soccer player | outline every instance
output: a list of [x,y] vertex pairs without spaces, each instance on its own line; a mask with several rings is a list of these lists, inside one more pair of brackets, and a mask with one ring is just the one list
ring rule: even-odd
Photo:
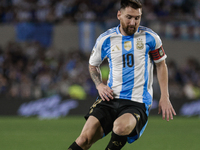
[[[155,62],[157,73],[157,75],[161,91],[161,95],[159,103],[159,108],[158,112],[162,114],[162,118],[167,120],[172,119],[176,113],[169,99],[168,86],[168,73],[166,63],[165,64],[166,55],[163,49],[160,37],[150,29],[142,26],[140,26],[142,11],[142,3],[138,0],[121,0],[121,7],[117,14],[117,17],[120,22],[119,26],[113,28],[100,35],[96,42],[89,60],[89,71],[99,93],[99,97],[91,107],[88,113],[85,117],[87,120],[80,135],[76,140],[69,148],[68,150],[87,150],[98,140],[105,136],[109,133],[112,132],[110,141],[105,149],[108,150],[120,150],[127,142],[131,143],[138,139],[142,134],[147,124],[149,114],[149,110],[152,104],[152,99],[153,67]],[[107,85],[103,84],[99,67],[104,59],[108,59],[110,71]]]

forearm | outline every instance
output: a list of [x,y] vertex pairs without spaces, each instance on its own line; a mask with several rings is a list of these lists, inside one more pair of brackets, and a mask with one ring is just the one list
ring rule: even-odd
[[93,66],[89,64],[89,69],[90,75],[92,79],[96,86],[97,87],[101,82],[102,84],[101,72],[99,67],[95,66]]
[[168,86],[168,73],[167,64],[166,66],[165,61],[163,61],[156,65],[157,67],[157,76],[161,92],[161,97],[169,97]]

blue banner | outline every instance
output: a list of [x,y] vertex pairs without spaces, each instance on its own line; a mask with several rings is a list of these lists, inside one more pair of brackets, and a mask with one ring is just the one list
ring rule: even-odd
[[89,53],[91,52],[93,47],[95,43],[95,23],[93,22],[80,22],[79,25],[79,44],[80,50],[85,51],[83,52]]
[[35,41],[39,42],[42,46],[49,47],[51,45],[52,41],[52,37],[53,25],[48,23],[32,23],[24,22],[22,23],[18,23],[16,26],[16,35],[17,41]]

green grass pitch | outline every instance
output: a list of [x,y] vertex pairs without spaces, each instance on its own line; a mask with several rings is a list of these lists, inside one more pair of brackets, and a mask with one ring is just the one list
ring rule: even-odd
[[[68,146],[78,137],[85,122],[84,118],[81,116],[67,116],[69,117],[59,119],[45,120],[40,120],[36,118],[7,117],[0,117],[0,150],[67,150]],[[164,122],[160,116],[151,116],[148,123],[147,127],[144,133],[141,138],[132,144],[128,144],[122,149],[125,150],[165,150],[200,150],[200,118],[194,117],[190,118],[178,117],[174,117],[174,120],[169,122],[165,121]],[[110,133],[108,136],[102,139],[96,143],[91,147],[91,150],[104,150],[107,144],[110,137]]]

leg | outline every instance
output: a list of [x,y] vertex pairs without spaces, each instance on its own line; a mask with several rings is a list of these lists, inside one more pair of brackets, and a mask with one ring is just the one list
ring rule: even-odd
[[[102,138],[103,136],[103,130],[100,123],[98,119],[93,116],[90,116],[86,122],[80,135],[76,140],[75,142],[78,146],[84,150],[85,150],[89,149],[92,145],[94,143],[98,140]],[[73,150],[74,150],[76,149],[70,148]]]
[[124,114],[115,120],[113,128],[113,132],[111,136],[111,139],[107,147],[106,146],[106,150],[120,150],[126,143],[127,139],[127,135],[128,135],[133,131],[135,127],[137,122],[135,118],[132,114],[128,113],[126,113]]
[[114,133],[117,133],[115,134],[123,136],[128,135],[132,132],[135,127],[137,122],[135,117],[130,113],[126,113],[124,114],[115,120],[113,129]]

